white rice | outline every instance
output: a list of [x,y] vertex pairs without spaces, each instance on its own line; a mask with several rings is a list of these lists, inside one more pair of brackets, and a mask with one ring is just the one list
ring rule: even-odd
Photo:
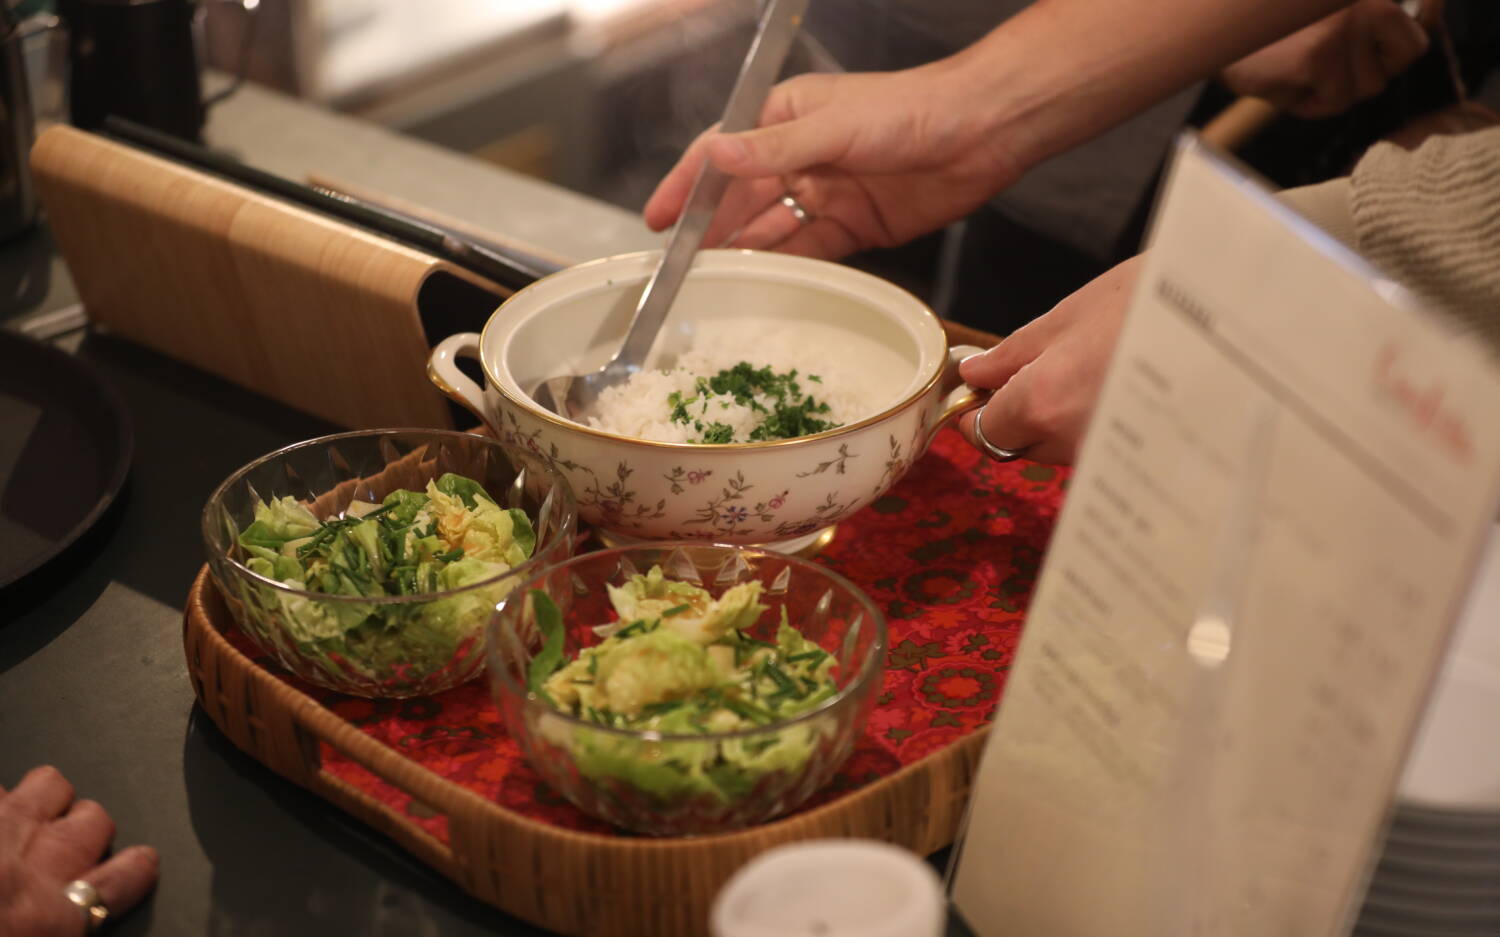
[[[778,375],[795,369],[802,394],[829,405],[829,411],[815,417],[841,426],[865,418],[885,406],[890,389],[881,390],[880,375],[864,373],[847,361],[850,356],[839,356],[836,336],[823,336],[823,341],[801,329],[788,330],[785,322],[729,320],[704,322],[695,331],[691,346],[676,358],[675,366],[665,370],[644,370],[603,393],[587,425],[609,432],[643,439],[672,442],[700,441],[702,433],[692,423],[672,422],[670,396],[675,390],[684,400],[698,396],[697,379],[711,377],[744,361],[756,369],[768,366]],[[765,414],[735,401],[732,395],[702,395],[688,408],[693,420],[706,425],[717,422],[733,428],[732,442],[749,442],[751,431],[764,420]],[[766,397],[758,395],[758,402],[769,408]]]

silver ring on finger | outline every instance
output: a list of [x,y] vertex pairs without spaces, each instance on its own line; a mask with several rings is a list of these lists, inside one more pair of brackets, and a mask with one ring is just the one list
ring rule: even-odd
[[974,435],[982,450],[993,460],[999,462],[1007,462],[1016,460],[1023,457],[1028,447],[1023,447],[1013,450],[998,446],[988,440],[983,431],[982,422],[984,412],[988,402],[976,412],[974,423]]
[[64,896],[81,911],[84,917],[87,934],[95,934],[109,918],[109,910],[102,900],[96,888],[86,880],[78,879],[67,884],[63,890]]
[[801,226],[806,226],[814,220],[812,213],[805,208],[791,192],[787,190],[780,199],[780,203],[786,207]]

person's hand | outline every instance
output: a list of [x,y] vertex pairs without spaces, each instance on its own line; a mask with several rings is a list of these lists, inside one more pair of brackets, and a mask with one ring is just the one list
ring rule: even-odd
[[89,931],[86,915],[63,893],[66,886],[77,879],[92,885],[111,916],[121,914],[137,904],[151,888],[157,876],[157,853],[148,847],[135,845],[99,862],[114,833],[113,821],[97,802],[75,799],[72,785],[53,767],[38,767],[27,773],[11,792],[0,788],[0,934],[33,937],[77,937]]
[[1341,113],[1356,103],[1374,97],[1425,53],[1429,43],[1426,27],[1440,22],[1442,0],[1426,0],[1417,19],[1410,16],[1394,0],[1356,0],[1351,5],[1269,45],[1225,68],[1219,78],[1236,94],[1263,98],[1289,114],[1304,118],[1320,118]]
[[1021,328],[989,350],[964,360],[959,373],[968,384],[980,388],[998,388],[983,408],[962,418],[960,429],[975,446],[974,420],[982,416],[984,436],[994,445],[1011,450],[1024,449],[1027,460],[1069,465],[1074,459],[1091,416],[1128,306],[1142,257],[1123,262],[1083,286],[1045,314]]
[[[658,231],[676,222],[703,159],[735,177],[705,238],[704,245],[771,249],[832,260],[861,249],[897,245],[962,217],[1020,176],[1019,168],[982,121],[985,109],[956,67],[944,62],[900,72],[801,75],[773,88],[762,111],[759,129],[737,134],[703,133],[659,184],[643,211],[647,225]],[[791,193],[809,215],[804,224],[780,199]]]

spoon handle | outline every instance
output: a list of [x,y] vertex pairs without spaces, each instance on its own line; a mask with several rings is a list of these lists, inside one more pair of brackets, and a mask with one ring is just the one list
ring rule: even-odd
[[[634,372],[645,360],[731,179],[704,159],[689,196],[673,231],[662,259],[643,291],[624,343],[611,365],[611,370],[621,367]],[[778,74],[799,29],[809,0],[769,0],[720,122],[720,132],[736,132],[754,128],[767,95]]]

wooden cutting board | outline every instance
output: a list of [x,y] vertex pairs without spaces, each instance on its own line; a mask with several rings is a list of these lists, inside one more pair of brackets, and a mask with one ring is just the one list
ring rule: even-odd
[[32,151],[31,166],[51,227],[91,320],[125,337],[286,404],[349,427],[403,426],[452,427],[450,406],[425,376],[432,340],[482,324],[508,291],[449,263],[292,204],[94,134],[59,125],[42,133]]

